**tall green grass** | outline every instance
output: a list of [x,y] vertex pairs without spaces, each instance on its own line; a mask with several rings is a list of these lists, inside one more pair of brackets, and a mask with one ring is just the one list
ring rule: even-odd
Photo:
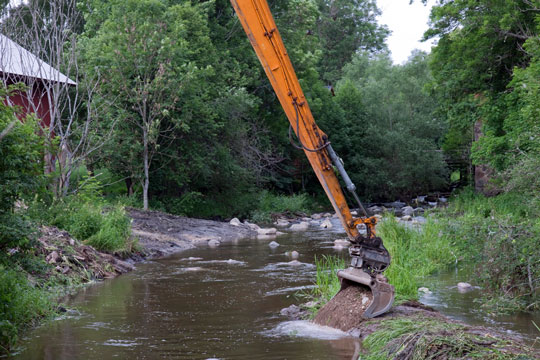
[[20,331],[33,325],[40,319],[54,312],[54,304],[50,301],[49,296],[45,291],[31,285],[23,274],[24,272],[8,269],[0,264],[0,354],[9,352],[17,341]]
[[315,287],[306,293],[299,294],[300,297],[306,298],[313,302],[313,306],[308,309],[313,315],[337,294],[341,287],[339,279],[337,276],[337,271],[345,268],[345,260],[337,256],[329,255],[323,255],[320,257],[315,257],[316,272],[315,283]]
[[392,216],[387,216],[378,227],[378,233],[391,255],[391,263],[385,274],[391,284],[396,287],[396,300],[416,299],[419,279],[438,270],[443,269],[456,262],[460,256],[451,238],[445,233],[443,228],[436,220],[430,219],[419,229],[412,229],[400,223]]

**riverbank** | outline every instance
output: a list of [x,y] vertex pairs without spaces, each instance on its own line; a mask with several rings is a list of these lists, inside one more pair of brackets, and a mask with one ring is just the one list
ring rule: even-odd
[[218,247],[220,243],[256,236],[257,232],[247,224],[232,225],[229,223],[176,216],[156,211],[144,211],[128,207],[125,211],[131,220],[131,236],[130,243],[135,244],[130,251],[106,252],[97,250],[72,236],[69,232],[53,226],[40,226],[36,231],[31,251],[23,253],[17,248],[9,249],[7,257],[9,266],[0,266],[0,291],[0,298],[3,304],[0,322],[0,354],[11,352],[22,333],[60,312],[66,311],[62,303],[66,296],[74,293],[87,284],[106,279],[110,279],[133,270],[136,264],[147,259],[166,256],[198,246]]

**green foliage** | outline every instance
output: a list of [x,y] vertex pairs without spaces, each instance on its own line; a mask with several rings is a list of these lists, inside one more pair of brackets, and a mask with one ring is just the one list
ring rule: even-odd
[[269,223],[272,219],[272,215],[281,214],[288,214],[292,215],[297,214],[305,214],[310,213],[310,200],[306,194],[290,195],[291,196],[283,195],[277,195],[267,191],[262,191],[258,198],[256,209],[251,212],[251,218],[254,222],[261,223]]
[[34,116],[27,116],[19,121],[16,114],[20,114],[20,108],[6,106],[6,97],[24,89],[23,84],[11,85],[7,88],[2,84],[0,88],[0,132],[3,136],[0,140],[0,185],[0,214],[12,211],[16,200],[29,198],[39,189],[43,179],[42,170],[42,159],[43,144],[38,132],[38,122]]
[[387,216],[378,227],[378,232],[391,256],[391,264],[384,274],[395,287],[396,291],[396,298],[399,300],[416,299],[418,295],[418,281],[424,276],[430,275],[436,271],[443,270],[457,261],[460,256],[459,251],[453,238],[444,232],[444,228],[438,222],[431,219],[419,229],[412,229],[403,224],[399,224],[394,217]]
[[315,287],[308,293],[299,295],[315,301],[315,307],[308,309],[313,315],[337,294],[341,287],[339,279],[337,276],[337,271],[345,268],[345,260],[336,256],[328,256],[324,255],[319,258],[315,257],[316,272]]
[[129,242],[129,238],[131,231],[131,224],[130,220],[126,215],[125,210],[121,207],[114,207],[108,211],[98,231],[89,237],[87,243],[100,250],[109,251],[115,251],[120,249],[131,253],[133,244]]
[[439,119],[432,115],[436,104],[424,88],[431,79],[424,53],[415,53],[404,66],[393,66],[387,53],[374,58],[362,53],[355,56],[352,62],[344,68],[345,77],[338,84],[336,99],[344,114],[343,122],[332,121],[330,137],[337,152],[344,160],[352,179],[356,184],[361,195],[369,200],[382,199],[394,199],[398,196],[408,196],[444,187],[448,176],[443,157],[439,149],[439,143],[444,131]]
[[90,200],[95,198],[95,194],[90,194],[88,189],[82,196],[76,195],[66,197],[55,202],[51,205],[37,202],[31,205],[29,212],[32,218],[43,223],[54,226],[67,231],[75,238],[81,241],[85,241],[99,250],[112,252],[119,251],[132,251],[134,245],[130,237],[130,220],[121,204],[107,205],[102,201]]
[[486,290],[486,296],[493,300],[485,303],[493,310],[499,312],[510,312],[518,310],[531,311],[540,308],[540,300],[538,296],[538,279],[540,279],[540,244],[538,240],[540,233],[539,199],[526,194],[511,192],[490,198],[475,194],[469,189],[460,194],[440,216],[438,222],[444,234],[454,240],[459,252],[465,261],[475,264],[476,281]]
[[43,290],[33,287],[21,273],[14,270],[8,269],[0,264],[0,354],[9,352],[16,342],[20,331],[34,324],[41,318],[50,314],[53,310],[53,305],[50,301],[48,296]]

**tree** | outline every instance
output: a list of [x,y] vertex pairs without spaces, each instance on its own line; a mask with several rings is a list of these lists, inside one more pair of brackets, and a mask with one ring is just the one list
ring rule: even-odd
[[[524,42],[538,35],[533,22],[539,10],[529,0],[509,1],[502,0],[494,1],[489,0],[473,1],[449,1],[445,0],[433,8],[430,18],[430,28],[424,38],[439,37],[438,45],[433,50],[430,65],[434,78],[432,89],[439,99],[439,116],[447,121],[449,127],[444,146],[445,152],[456,159],[469,156],[473,135],[473,127],[476,121],[481,120],[484,126],[484,132],[492,134],[497,137],[504,134],[504,119],[508,116],[505,95],[515,68],[526,68],[530,60],[530,54],[524,49]],[[504,146],[497,146],[497,153],[505,152]]]
[[336,99],[343,110],[345,119],[339,127],[337,140],[333,142],[338,153],[346,160],[351,177],[356,183],[362,196],[371,200],[382,199],[386,200],[401,196],[406,197],[432,190],[439,189],[445,185],[447,173],[443,157],[438,145],[444,131],[439,118],[432,116],[436,104],[431,96],[425,91],[425,86],[431,79],[427,64],[426,53],[415,52],[404,66],[393,66],[387,53],[374,58],[365,53],[356,55],[351,63],[344,67],[344,78],[337,84]]
[[[85,56],[89,71],[98,73],[101,79],[99,90],[100,99],[114,98],[115,102],[107,115],[111,120],[117,118],[122,124],[118,131],[125,140],[121,143],[117,142],[110,150],[125,154],[126,150],[139,165],[135,166],[130,161],[128,167],[140,169],[132,176],[141,180],[143,189],[143,208],[148,209],[148,194],[150,186],[150,167],[157,152],[182,134],[190,131],[189,123],[193,115],[206,111],[207,119],[196,119],[210,124],[213,117],[211,107],[203,105],[198,111],[193,111],[196,104],[185,101],[195,96],[201,102],[207,92],[204,77],[212,75],[212,66],[198,67],[195,58],[202,57],[213,49],[203,15],[189,3],[168,7],[164,2],[157,0],[112,1],[109,15],[96,31],[94,36],[85,40]],[[87,36],[94,34],[91,26]]]

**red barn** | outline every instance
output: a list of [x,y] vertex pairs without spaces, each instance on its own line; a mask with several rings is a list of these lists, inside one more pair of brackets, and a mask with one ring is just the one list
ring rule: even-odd
[[5,85],[21,82],[27,85],[27,89],[25,93],[20,92],[12,96],[7,99],[8,104],[20,106],[23,110],[24,114],[35,113],[40,120],[43,127],[49,127],[51,120],[51,101],[53,94],[52,87],[56,84],[75,86],[77,84],[65,75],[51,66],[4,35],[0,34],[0,77]]

